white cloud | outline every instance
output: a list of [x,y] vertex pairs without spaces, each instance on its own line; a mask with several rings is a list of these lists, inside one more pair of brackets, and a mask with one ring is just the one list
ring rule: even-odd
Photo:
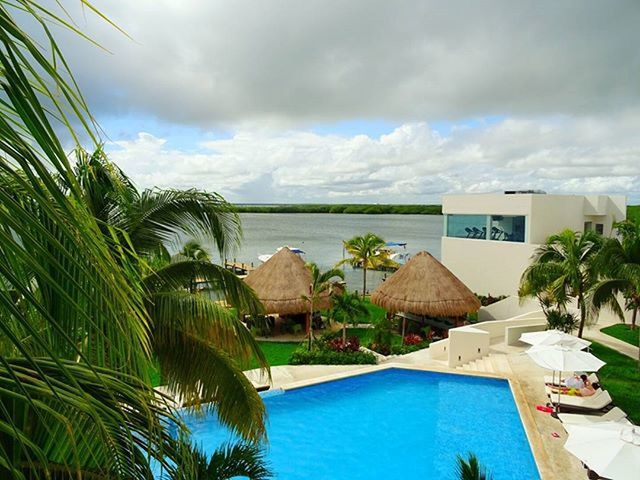
[[415,202],[438,201],[441,193],[498,191],[515,188],[533,188],[556,192],[622,193],[637,196],[640,191],[640,141],[627,133],[640,127],[635,117],[619,117],[613,123],[606,119],[587,118],[581,119],[559,118],[531,120],[509,119],[492,125],[469,129],[453,129],[449,136],[443,136],[424,123],[408,123],[381,137],[321,135],[295,130],[281,132],[244,130],[227,139],[201,143],[201,152],[193,153],[167,148],[163,140],[142,132],[136,140],[116,142],[111,155],[141,186],[177,187],[196,187],[219,191],[235,201],[324,201],[328,198],[338,201]]

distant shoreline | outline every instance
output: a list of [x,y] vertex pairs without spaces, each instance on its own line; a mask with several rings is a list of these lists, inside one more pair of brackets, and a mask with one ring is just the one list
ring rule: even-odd
[[286,213],[299,214],[306,213],[357,214],[366,214],[377,215],[381,214],[412,215],[442,215],[442,206],[434,204],[432,205],[364,204],[282,204],[278,205],[272,204],[267,205],[253,204],[236,204],[234,206],[239,213]]

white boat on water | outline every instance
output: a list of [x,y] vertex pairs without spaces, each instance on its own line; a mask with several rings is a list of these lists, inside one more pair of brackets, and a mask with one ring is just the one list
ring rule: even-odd
[[305,253],[304,251],[296,247],[284,246],[283,247],[279,247],[273,254],[267,254],[259,255],[258,258],[263,263],[270,259],[274,254],[278,252],[284,248],[288,248],[292,253],[299,255],[304,255]]

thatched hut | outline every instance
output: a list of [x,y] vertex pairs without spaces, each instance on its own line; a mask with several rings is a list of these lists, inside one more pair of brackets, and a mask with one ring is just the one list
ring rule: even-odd
[[436,317],[464,317],[467,313],[477,311],[480,307],[480,301],[472,291],[440,262],[427,252],[423,251],[414,256],[374,290],[371,297],[372,302],[380,306],[389,312],[400,312],[423,316]]
[[[312,279],[310,271],[300,256],[293,253],[285,246],[256,269],[249,273],[244,281],[255,291],[265,308],[265,313],[270,314],[288,315],[301,314],[310,315],[310,302],[304,298],[309,296]],[[326,309],[330,307],[329,292],[321,295],[314,305],[314,310]],[[307,329],[309,324],[309,319],[307,319]]]

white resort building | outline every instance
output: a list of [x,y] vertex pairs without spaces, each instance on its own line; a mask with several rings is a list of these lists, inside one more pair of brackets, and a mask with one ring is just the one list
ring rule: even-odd
[[599,195],[590,196],[576,195],[550,195],[537,191],[508,191],[503,194],[449,195],[443,197],[444,231],[442,239],[442,262],[475,293],[494,296],[516,294],[521,274],[529,264],[535,249],[551,235],[566,229],[577,231],[594,230],[605,235],[610,235],[613,223],[626,219],[626,197]]

